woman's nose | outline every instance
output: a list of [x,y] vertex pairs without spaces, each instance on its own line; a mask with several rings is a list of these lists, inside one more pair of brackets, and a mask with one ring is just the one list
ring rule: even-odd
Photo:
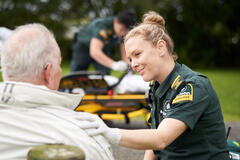
[[132,60],[132,61],[131,65],[133,69],[136,69],[138,67],[138,63],[135,62],[137,61]]

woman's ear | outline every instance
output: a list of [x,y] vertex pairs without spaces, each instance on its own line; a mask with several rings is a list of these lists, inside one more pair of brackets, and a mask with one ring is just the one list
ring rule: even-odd
[[157,46],[156,46],[159,51],[160,55],[161,56],[163,56],[166,52],[167,50],[166,46],[166,42],[164,40],[160,40],[157,42]]

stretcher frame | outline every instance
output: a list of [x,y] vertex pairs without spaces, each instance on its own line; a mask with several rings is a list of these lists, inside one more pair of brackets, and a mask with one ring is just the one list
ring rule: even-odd
[[110,86],[106,82],[104,79],[105,74],[103,72],[99,72],[77,71],[78,72],[73,72],[61,78],[59,90],[64,92],[73,93],[74,89],[78,88],[82,88],[84,90],[85,94],[79,106],[74,111],[81,111],[96,114],[104,120],[106,121],[113,120],[123,120],[127,123],[130,123],[130,119],[141,116],[145,118],[146,122],[150,115],[149,110],[148,99],[145,93],[130,93],[120,94],[114,93],[114,89],[121,81],[128,72],[124,73],[119,79],[118,82]]

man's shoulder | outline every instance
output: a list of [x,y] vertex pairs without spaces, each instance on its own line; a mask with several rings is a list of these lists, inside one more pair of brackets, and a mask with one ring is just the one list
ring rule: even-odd
[[95,19],[95,22],[100,23],[105,23],[106,24],[113,23],[114,17],[110,16],[106,16],[108,17],[100,17]]
[[88,27],[92,28],[91,27],[99,28],[104,27],[112,27],[113,23],[114,17],[101,17],[97,18],[91,21],[88,26]]
[[84,94],[84,92],[77,94],[72,94],[51,90],[44,86],[41,86],[28,83],[16,82],[12,82],[8,82],[0,83],[0,93],[2,96],[1,103],[4,104],[9,105],[13,105],[13,106],[21,104],[21,106],[30,107],[31,107],[37,104],[41,105],[50,106],[48,105],[60,106],[73,110],[78,106]]

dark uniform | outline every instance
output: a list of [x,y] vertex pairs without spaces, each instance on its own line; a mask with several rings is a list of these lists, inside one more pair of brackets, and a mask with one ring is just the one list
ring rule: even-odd
[[90,46],[90,42],[92,38],[96,38],[100,40],[104,43],[104,47],[103,50],[108,56],[110,53],[110,48],[118,44],[122,41],[122,39],[117,37],[114,33],[113,26],[114,17],[106,17],[104,18],[98,18],[94,20],[88,24],[82,27],[76,35],[75,35],[72,49],[73,49],[71,68],[72,71],[87,70],[90,63],[93,62],[96,70],[100,70],[105,72],[108,74],[110,71],[110,69],[98,63],[90,57],[89,46]]
[[164,118],[170,118],[177,119],[185,123],[188,127],[188,129],[174,141],[162,151],[154,151],[155,155],[162,160],[229,160],[229,156],[227,147],[226,138],[225,127],[219,101],[216,93],[207,77],[199,73],[193,71],[189,68],[187,66],[176,63],[173,70],[161,85],[158,82],[154,81],[151,91],[152,108],[151,115],[151,127],[156,129]]

